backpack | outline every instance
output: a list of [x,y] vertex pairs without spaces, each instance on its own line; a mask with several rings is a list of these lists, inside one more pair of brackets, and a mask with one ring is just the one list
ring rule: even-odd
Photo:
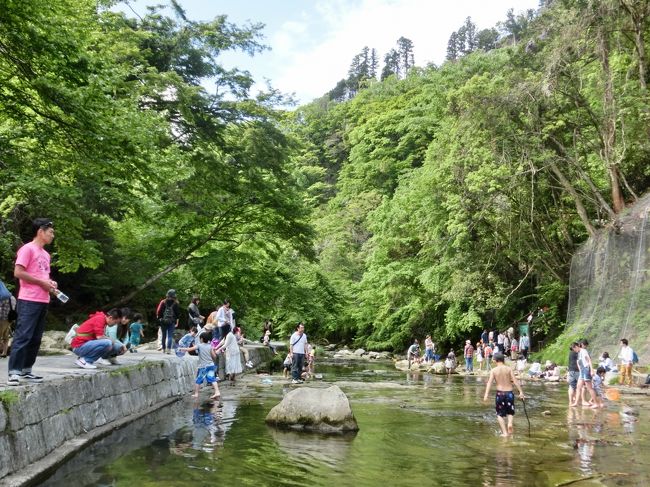
[[175,322],[174,303],[170,304],[172,305],[167,305],[167,303],[164,304],[165,307],[162,316],[161,321],[162,323],[167,325],[171,324]]
[[633,364],[637,364],[639,362],[639,358],[636,352],[637,351],[633,351],[633,357],[632,362]]

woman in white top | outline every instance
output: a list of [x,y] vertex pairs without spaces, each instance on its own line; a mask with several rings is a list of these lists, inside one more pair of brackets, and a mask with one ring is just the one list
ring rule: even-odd
[[236,375],[242,373],[243,371],[240,348],[236,337],[228,325],[224,325],[221,332],[225,333],[225,339],[220,342],[215,350],[216,354],[225,348],[225,357],[226,361],[225,372],[232,384],[234,384]]

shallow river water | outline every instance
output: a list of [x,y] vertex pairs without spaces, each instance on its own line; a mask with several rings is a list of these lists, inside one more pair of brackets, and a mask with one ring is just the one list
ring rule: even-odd
[[336,383],[348,396],[361,431],[354,435],[326,436],[277,430],[264,425],[265,416],[289,388],[280,374],[266,378],[250,375],[234,388],[222,386],[223,408],[218,408],[208,400],[208,388],[199,402],[186,398],[116,431],[75,456],[41,485],[50,486],[166,486],[239,485],[272,486],[292,485],[319,486],[539,486],[556,485],[587,486],[650,485],[650,431],[647,395],[623,395],[619,401],[611,402],[601,411],[567,408],[566,384],[524,383],[531,437],[521,401],[517,403],[514,438],[499,438],[492,397],[487,405],[481,401],[486,381],[479,377],[446,377],[398,372],[391,363],[320,364],[317,373],[323,373],[323,383]]

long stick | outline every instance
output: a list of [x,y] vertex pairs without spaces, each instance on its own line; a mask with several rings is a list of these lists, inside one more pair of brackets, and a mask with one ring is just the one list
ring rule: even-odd
[[521,399],[525,415],[528,423],[528,432],[529,438],[531,435],[531,427],[529,418],[527,412],[525,404],[525,401],[522,397]]

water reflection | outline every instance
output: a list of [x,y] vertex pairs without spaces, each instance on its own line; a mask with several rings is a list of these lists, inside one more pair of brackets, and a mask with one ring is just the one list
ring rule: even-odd
[[312,433],[298,432],[268,427],[269,433],[280,449],[292,458],[300,463],[313,461],[317,461],[334,467],[343,464],[348,456],[351,445],[356,435],[353,433],[342,435],[321,435]]
[[178,487],[216,484],[228,479],[232,485],[301,485],[349,487],[433,485],[455,486],[566,485],[592,477],[604,485],[649,485],[650,459],[646,453],[650,443],[647,398],[630,397],[629,408],[617,402],[600,411],[578,408],[566,410],[566,387],[529,382],[524,386],[533,435],[529,439],[524,411],[518,407],[514,439],[497,438],[493,404],[481,402],[486,380],[475,376],[441,376],[397,371],[389,365],[365,364],[346,366],[322,365],[328,384],[337,380],[348,396],[361,430],[356,436],[328,436],[268,428],[264,422],[265,414],[282,399],[284,381],[274,376],[272,385],[258,386],[259,380],[242,386],[241,396],[224,392],[223,408],[211,401],[183,401],[160,410],[96,443],[59,470],[47,485],[172,485]]
[[501,487],[517,485],[516,478],[515,465],[513,459],[512,446],[508,444],[509,439],[503,438],[499,438],[500,444],[494,451],[493,461],[484,466],[482,480],[483,487]]
[[567,417],[567,423],[569,427],[569,436],[578,455],[580,471],[586,475],[592,475],[592,460],[594,453],[594,448],[597,438],[592,434],[602,432],[602,423],[596,420],[599,412],[594,410],[574,407],[568,408]]
[[216,455],[218,449],[224,445],[226,433],[231,426],[235,419],[237,410],[237,401],[222,402],[210,400],[201,401],[197,399],[192,401],[192,414],[191,427],[187,426],[179,430],[169,440],[169,450],[172,454],[188,458],[194,458],[201,452]]

